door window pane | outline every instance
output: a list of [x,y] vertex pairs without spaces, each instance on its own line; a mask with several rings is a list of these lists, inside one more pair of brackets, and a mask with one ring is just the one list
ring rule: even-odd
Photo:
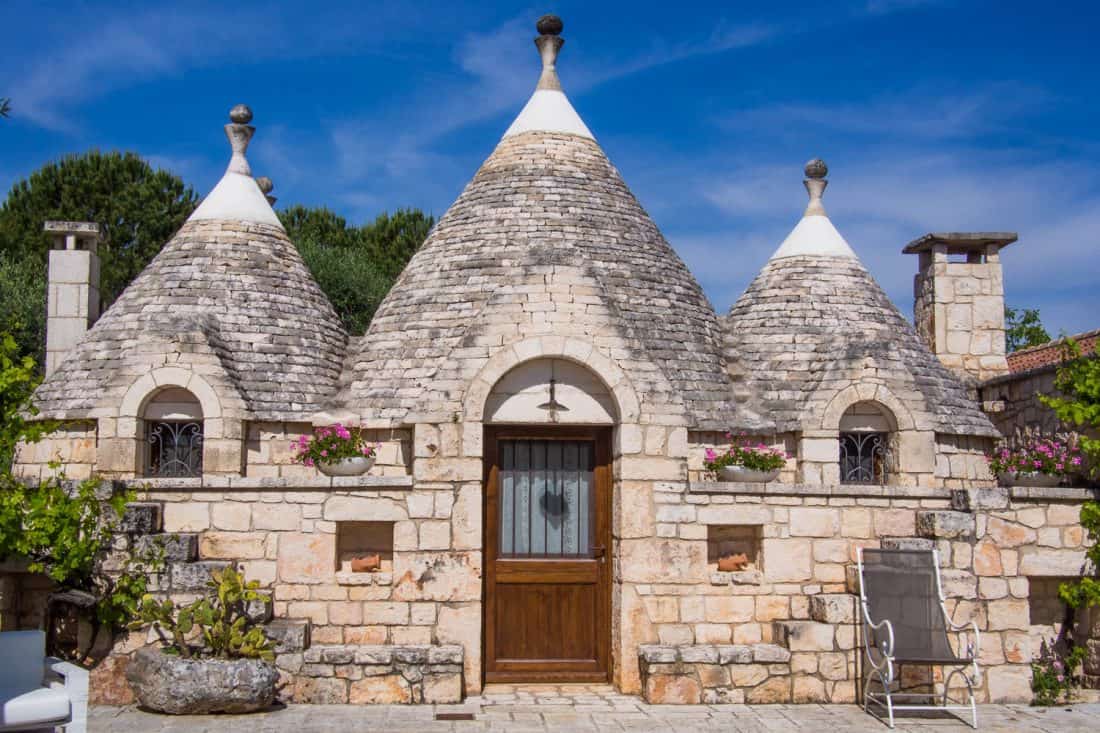
[[594,490],[594,444],[589,441],[508,440],[500,442],[500,551],[502,555],[519,556],[591,556],[591,519]]

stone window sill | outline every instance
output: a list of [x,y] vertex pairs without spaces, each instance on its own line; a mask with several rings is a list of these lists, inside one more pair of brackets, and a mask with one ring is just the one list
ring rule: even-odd
[[745,570],[728,572],[718,571],[711,571],[709,575],[710,584],[717,586],[740,585],[763,585],[763,576],[761,571],[756,569],[747,569]]
[[179,491],[208,489],[215,490],[282,490],[337,489],[411,489],[413,485],[413,476],[380,476],[330,477],[321,475],[307,478],[282,478],[210,475],[199,478],[141,478],[125,479],[114,482],[128,488],[138,489]]
[[388,572],[361,572],[337,571],[335,575],[337,585],[352,586],[367,586],[371,585],[384,586],[388,586],[392,584],[392,573]]
[[947,488],[852,484],[818,485],[793,484],[779,482],[757,483],[701,481],[689,483],[689,493],[739,495],[851,497],[892,498],[951,499],[952,490]]

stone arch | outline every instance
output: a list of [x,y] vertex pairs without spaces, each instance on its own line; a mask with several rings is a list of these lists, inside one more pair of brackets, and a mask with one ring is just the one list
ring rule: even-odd
[[625,372],[586,341],[563,337],[544,336],[529,338],[515,343],[500,350],[483,366],[466,391],[463,407],[464,421],[468,423],[480,423],[484,420],[487,401],[495,386],[506,374],[522,364],[541,359],[559,359],[577,364],[596,376],[607,389],[615,404],[619,424],[637,423],[640,416],[640,404],[636,393]]
[[852,406],[862,402],[876,403],[892,420],[896,431],[906,431],[915,429],[915,422],[909,409],[884,385],[852,385],[838,392],[829,402],[823,411],[820,426],[821,430],[833,432],[838,431],[842,419],[846,411]]
[[118,415],[122,418],[140,418],[148,402],[161,390],[167,387],[175,387],[185,390],[195,397],[202,409],[203,418],[207,420],[216,419],[222,416],[221,403],[213,387],[200,375],[190,370],[174,367],[160,367],[138,378],[127,390],[121,402]]

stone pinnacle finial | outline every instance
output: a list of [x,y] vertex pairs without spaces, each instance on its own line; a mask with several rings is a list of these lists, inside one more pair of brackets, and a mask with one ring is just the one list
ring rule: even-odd
[[806,177],[804,184],[809,195],[809,203],[803,216],[827,216],[822,201],[823,194],[828,182],[824,179],[828,174],[828,167],[822,159],[816,157],[805,164],[804,171]]
[[278,199],[270,194],[274,187],[273,181],[268,176],[262,176],[255,179],[260,190],[264,195],[270,206],[273,206]]
[[561,90],[561,84],[556,72],[556,58],[565,41],[559,36],[563,29],[563,23],[558,16],[548,14],[540,17],[535,26],[540,35],[535,39],[535,44],[539,51],[542,60],[543,68],[536,89]]
[[245,104],[236,104],[230,112],[230,122],[224,128],[232,149],[232,156],[227,171],[244,175],[251,176],[251,170],[245,155],[250,140],[256,129],[248,124],[252,119],[252,110]]

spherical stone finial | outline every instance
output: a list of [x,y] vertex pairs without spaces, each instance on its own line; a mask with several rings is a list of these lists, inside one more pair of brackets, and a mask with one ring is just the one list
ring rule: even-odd
[[236,104],[231,110],[229,114],[231,122],[238,124],[249,124],[254,116],[250,108],[244,104]]
[[810,179],[824,179],[828,173],[828,169],[826,164],[821,158],[815,158],[806,163],[804,170],[806,177]]
[[268,176],[261,176],[255,179],[258,186],[262,193],[266,195],[272,191],[274,186],[273,182]]
[[545,35],[559,36],[563,30],[563,23],[560,17],[552,14],[548,14],[539,18],[536,24],[538,34]]

